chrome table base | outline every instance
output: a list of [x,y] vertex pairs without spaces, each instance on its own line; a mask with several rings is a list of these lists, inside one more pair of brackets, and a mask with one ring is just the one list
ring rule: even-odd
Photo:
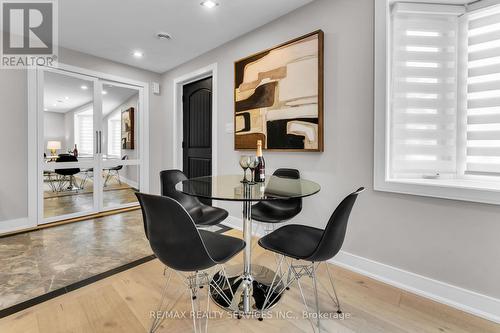
[[[251,207],[252,201],[243,201],[243,237],[246,244],[244,251],[244,260],[243,269],[240,267],[231,267],[226,269],[227,280],[222,278],[223,272],[217,273],[212,280],[212,284],[211,297],[215,303],[231,312],[235,312],[239,314],[248,315],[262,310],[264,304],[269,290],[273,282],[274,272],[265,267],[257,265],[252,265],[251,261],[252,243],[252,226]],[[244,195],[247,199],[252,197],[253,185],[246,183],[243,186]],[[266,310],[278,302],[282,295],[275,295],[274,300],[271,304],[265,304]],[[220,293],[221,289],[226,297],[222,297]]]
[[[219,306],[231,312],[243,315],[258,314],[262,309],[264,305],[266,297],[273,283],[275,272],[263,266],[253,265],[251,274],[246,277],[240,266],[234,266],[226,267],[227,281],[223,277],[224,272],[216,273],[212,279],[210,292],[212,300]],[[265,305],[266,310],[277,304],[281,297],[277,292],[271,292],[269,299],[273,300]],[[273,288],[276,291],[283,289],[283,285],[277,287],[276,280]],[[220,291],[222,289],[222,296]]]

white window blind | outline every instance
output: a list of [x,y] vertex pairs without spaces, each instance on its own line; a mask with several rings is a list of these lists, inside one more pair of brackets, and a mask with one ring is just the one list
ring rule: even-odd
[[457,74],[458,12],[454,10],[454,6],[414,4],[395,4],[392,9],[392,71],[389,121],[390,139],[389,148],[390,178],[418,178],[456,172],[457,108]]
[[500,169],[500,5],[483,9],[470,14],[468,20],[468,73],[467,96],[467,156],[466,173],[475,174],[500,175]]
[[112,156],[121,156],[121,121],[120,117],[116,117],[108,120],[108,154]]
[[83,113],[79,113],[75,115],[75,142],[78,148],[79,154],[92,155],[93,153],[93,146],[94,142],[93,131],[93,117],[92,113],[85,112]]

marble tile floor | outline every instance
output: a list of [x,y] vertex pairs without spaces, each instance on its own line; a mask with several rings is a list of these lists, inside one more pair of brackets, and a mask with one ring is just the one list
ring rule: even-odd
[[[152,252],[144,234],[141,210],[134,211],[87,220],[0,238],[0,310],[48,293],[151,255]],[[211,230],[216,231],[221,229],[216,226]]]

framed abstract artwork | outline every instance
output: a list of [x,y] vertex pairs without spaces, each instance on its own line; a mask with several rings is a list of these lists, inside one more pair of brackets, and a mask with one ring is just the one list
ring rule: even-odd
[[134,149],[134,112],[134,108],[130,107],[129,109],[122,111],[121,116],[121,149]]
[[258,139],[263,142],[263,148],[268,150],[287,151],[304,151],[319,152],[323,151],[323,74],[324,40],[323,32],[319,30],[235,62],[235,84],[234,93],[235,107],[234,116],[235,150],[256,149]]

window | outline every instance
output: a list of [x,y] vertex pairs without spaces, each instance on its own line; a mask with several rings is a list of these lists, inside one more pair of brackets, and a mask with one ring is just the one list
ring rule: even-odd
[[76,113],[74,117],[75,131],[75,143],[80,155],[93,155],[93,145],[94,141],[93,134],[93,114],[92,110],[87,110],[82,112]]
[[108,155],[115,157],[120,157],[121,155],[121,115],[119,112],[113,116],[108,119]]
[[456,173],[457,75],[458,13],[451,11],[435,10],[427,12],[420,6],[415,7],[407,4],[397,4],[393,7],[392,42],[392,80],[390,118],[390,131],[391,135],[390,148],[391,163],[389,167],[391,178],[427,178]]
[[500,204],[500,2],[494,5],[483,0],[468,6],[401,2],[383,1],[383,9],[376,9],[375,77],[376,81],[375,140],[375,189],[380,190]]
[[467,149],[466,174],[500,176],[500,6],[494,6],[470,15],[468,25],[468,69],[467,92]]

